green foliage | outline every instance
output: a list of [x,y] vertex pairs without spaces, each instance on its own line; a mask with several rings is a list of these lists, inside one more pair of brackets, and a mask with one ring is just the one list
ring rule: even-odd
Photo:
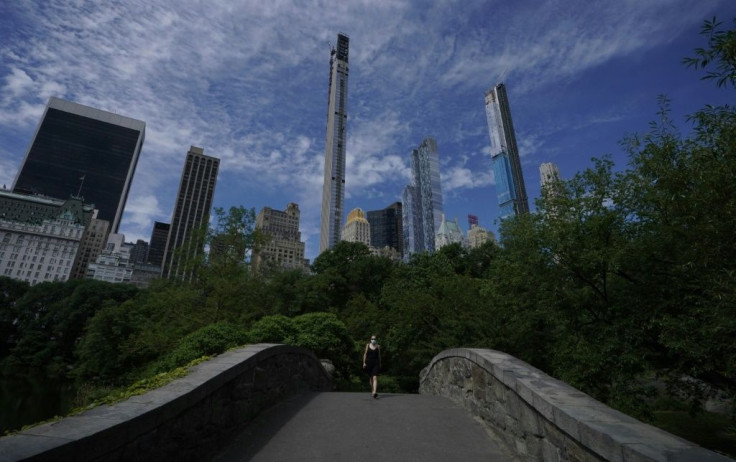
[[288,318],[282,315],[266,316],[254,324],[248,333],[248,339],[250,343],[262,342],[281,343],[308,348],[320,358],[330,359],[335,366],[337,372],[344,377],[348,376],[350,371],[360,359],[353,352],[354,342],[350,336],[343,322],[338,319],[336,315],[329,313],[309,313],[292,318]]
[[103,383],[110,383],[124,379],[142,363],[155,357],[152,353],[130,348],[128,343],[131,338],[140,333],[149,316],[144,307],[136,301],[129,300],[119,305],[109,304],[96,313],[89,321],[85,333],[76,349],[77,361],[73,375],[82,380],[94,379]]
[[18,300],[26,293],[29,287],[28,283],[3,276],[0,279],[0,359],[4,357],[7,353],[11,343],[15,341],[18,335],[18,330],[15,322],[20,313],[17,304]]
[[264,317],[252,325],[248,333],[248,341],[251,343],[282,343],[288,340],[293,341],[297,334],[297,329],[292,318],[281,315],[273,315]]
[[160,360],[154,368],[157,372],[165,372],[188,363],[203,356],[214,356],[234,347],[247,343],[247,332],[240,326],[222,322],[206,326],[184,337],[175,349]]
[[64,375],[68,367],[75,362],[74,351],[77,343],[82,336],[87,320],[106,305],[120,303],[135,296],[138,291],[135,287],[123,284],[113,284],[91,280],[78,280],[64,283],[58,282],[41,283],[28,289],[15,305],[18,315],[17,325],[19,340],[3,363],[5,371],[16,371],[28,368],[42,368],[50,375]]
[[[683,62],[689,67],[700,68],[704,69],[715,64],[716,70],[708,71],[702,79],[715,79],[719,87],[730,85],[736,88],[736,30],[721,30],[722,23],[718,22],[715,17],[709,21],[705,21],[700,34],[708,38],[708,48],[697,48],[695,51],[696,57],[683,58]],[[736,18],[734,18],[734,24],[736,24]]]
[[397,264],[388,258],[371,255],[368,247],[361,243],[341,241],[332,248],[325,251],[316,258],[312,266],[313,271],[317,274],[306,284],[305,312],[331,310],[341,312],[351,298],[360,294],[374,303],[378,301],[384,283],[391,278]]

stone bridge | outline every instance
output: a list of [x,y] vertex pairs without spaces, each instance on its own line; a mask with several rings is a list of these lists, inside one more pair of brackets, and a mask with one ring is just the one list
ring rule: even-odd
[[428,462],[444,460],[481,461],[681,461],[724,462],[732,460],[624,415],[513,357],[497,351],[480,349],[453,349],[439,353],[421,373],[420,395],[382,395],[376,401],[367,393],[333,393],[331,378],[317,358],[309,350],[282,345],[258,344],[231,351],[193,367],[189,374],[163,387],[111,406],[103,406],[51,423],[40,425],[0,440],[0,461],[200,461],[365,460],[398,461],[421,460]]

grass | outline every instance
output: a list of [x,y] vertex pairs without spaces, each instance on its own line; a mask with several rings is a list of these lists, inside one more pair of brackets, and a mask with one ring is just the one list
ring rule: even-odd
[[10,436],[39,425],[58,421],[66,417],[72,416],[101,405],[112,405],[123,401],[133,396],[140,395],[163,386],[178,378],[186,376],[190,368],[198,364],[211,358],[211,356],[205,356],[196,359],[181,367],[176,368],[170,371],[157,374],[153,376],[139,380],[128,387],[112,389],[104,387],[86,389],[84,397],[80,399],[84,404],[77,407],[64,416],[56,416],[46,420],[23,426],[21,429],[5,432],[5,436]]

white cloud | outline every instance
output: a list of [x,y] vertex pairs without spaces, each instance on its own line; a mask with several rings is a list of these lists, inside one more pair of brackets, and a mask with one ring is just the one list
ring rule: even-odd
[[8,98],[17,97],[30,89],[34,84],[33,80],[24,70],[13,67],[10,73],[5,79],[6,83],[2,90],[3,93],[9,93]]
[[494,184],[492,174],[490,170],[482,171],[474,171],[466,167],[456,167],[449,168],[448,172],[443,172],[442,179],[442,184],[443,192],[447,193],[459,189],[466,189],[490,186]]

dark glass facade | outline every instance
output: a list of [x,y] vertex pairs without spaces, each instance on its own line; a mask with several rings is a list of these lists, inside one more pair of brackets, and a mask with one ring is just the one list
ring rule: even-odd
[[156,221],[155,220],[148,251],[147,263],[161,267],[162,265],[167,241],[170,228],[170,224]]
[[403,255],[403,237],[402,214],[402,202],[396,202],[384,209],[367,212],[367,218],[370,225],[371,247],[378,248],[391,247]]
[[73,195],[81,195],[87,203],[93,203],[99,211],[98,218],[112,223],[112,232],[117,232],[144,137],[145,126],[143,122],[58,99],[52,98],[24,160],[14,185],[14,191],[37,193],[64,200]]

